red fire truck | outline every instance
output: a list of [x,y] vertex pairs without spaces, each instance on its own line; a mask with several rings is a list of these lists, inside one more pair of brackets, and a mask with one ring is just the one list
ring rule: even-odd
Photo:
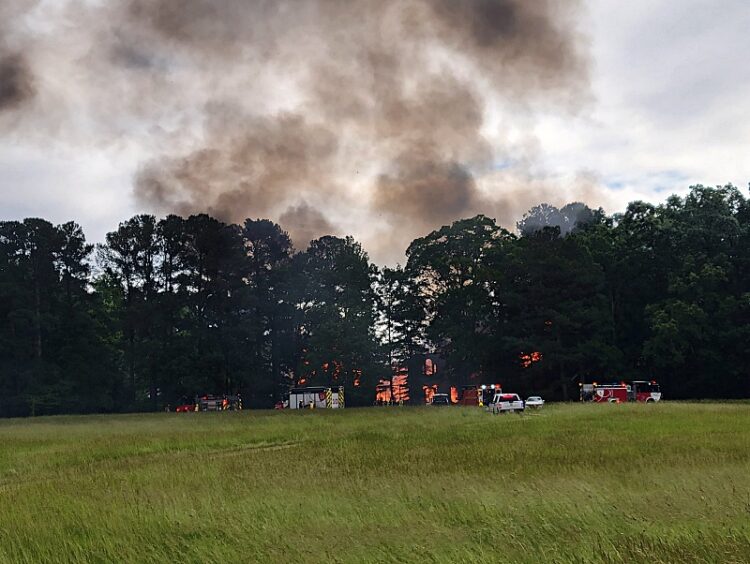
[[644,402],[649,403],[656,402],[661,400],[661,394],[659,386],[655,381],[632,381],[628,383],[624,382],[608,384],[599,384],[595,382],[591,384],[580,384],[580,397],[581,401],[590,401],[598,403],[610,402],[611,403],[622,403],[630,401]]
[[496,392],[501,392],[502,390],[500,384],[483,385],[467,385],[462,387],[460,396],[458,402],[459,405],[470,406],[485,406],[490,404]]

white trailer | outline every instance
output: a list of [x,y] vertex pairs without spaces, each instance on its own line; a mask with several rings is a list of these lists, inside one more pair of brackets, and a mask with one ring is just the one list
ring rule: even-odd
[[344,400],[344,386],[336,386],[328,387],[323,386],[319,387],[292,388],[289,393],[289,409],[339,409],[345,407]]

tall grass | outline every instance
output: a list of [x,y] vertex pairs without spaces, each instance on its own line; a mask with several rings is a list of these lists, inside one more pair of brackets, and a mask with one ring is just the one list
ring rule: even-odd
[[0,421],[0,560],[10,562],[488,562],[750,562],[750,404],[661,404],[653,405],[550,405],[537,414],[492,416],[473,408],[392,408],[305,412],[260,412],[39,418]]

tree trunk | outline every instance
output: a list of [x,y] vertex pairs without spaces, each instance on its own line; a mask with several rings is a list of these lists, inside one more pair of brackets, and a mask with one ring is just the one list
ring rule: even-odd
[[42,357],[42,344],[41,321],[41,295],[38,280],[35,280],[34,285],[34,327],[35,339],[34,348],[35,358],[38,362]]
[[130,407],[135,407],[136,395],[135,370],[135,337],[133,329],[129,327],[128,331],[129,351],[129,368],[130,390],[130,394],[132,406]]
[[273,396],[274,402],[283,399],[280,392],[281,388],[280,362],[278,326],[278,321],[276,316],[274,315],[271,320],[271,333],[270,337],[271,341],[271,365],[273,389]]
[[31,378],[29,384],[29,390],[31,395],[30,410],[30,415],[35,416],[36,397],[35,386],[36,382],[40,380],[42,366],[42,353],[41,310],[41,293],[38,281],[35,276],[34,285],[34,365],[31,371]]
[[388,342],[389,350],[388,367],[390,372],[389,376],[390,388],[390,399],[392,404],[396,404],[394,381],[395,373],[393,365],[393,354],[392,331],[392,319],[391,304],[389,301],[388,310],[388,317],[387,321],[388,325]]

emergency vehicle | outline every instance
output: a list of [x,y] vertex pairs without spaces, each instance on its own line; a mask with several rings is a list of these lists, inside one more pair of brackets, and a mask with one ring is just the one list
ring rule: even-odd
[[222,396],[210,395],[205,395],[198,398],[197,397],[194,406],[195,411],[237,411],[242,410],[242,402],[241,397],[239,395],[226,395]]
[[340,409],[345,407],[344,398],[344,386],[335,386],[329,387],[321,386],[316,387],[292,388],[289,393],[288,405],[289,409],[314,409],[318,408],[327,409]]
[[581,401],[590,401],[598,403],[624,403],[629,401],[633,401],[651,403],[660,401],[662,395],[658,384],[654,381],[633,381],[629,383],[624,382],[608,384],[599,384],[595,382],[591,384],[580,384],[580,397]]
[[467,385],[462,387],[460,398],[457,404],[465,406],[485,406],[489,405],[494,397],[495,393],[502,392],[501,384],[493,384],[489,385],[484,384],[480,385]]
[[631,401],[650,402],[655,402],[660,401],[662,396],[659,385],[654,381],[633,381],[631,384]]

